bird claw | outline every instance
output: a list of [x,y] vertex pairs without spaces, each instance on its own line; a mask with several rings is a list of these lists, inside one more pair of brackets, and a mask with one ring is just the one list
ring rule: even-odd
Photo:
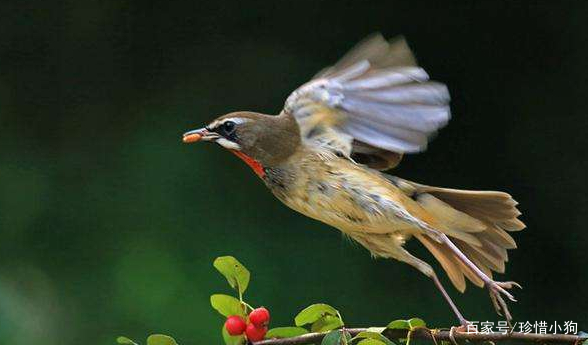
[[497,300],[494,294],[490,293],[490,297],[493,305],[497,314],[500,316],[502,316],[502,314],[500,310],[500,305],[499,305]]
[[511,289],[514,287],[516,287],[520,289],[523,289],[521,285],[516,282],[512,281],[509,281],[505,282],[495,282],[497,285],[505,289]]
[[506,303],[503,296],[506,296],[510,301],[517,302],[513,295],[506,290],[515,287],[522,289],[522,287],[517,283],[512,281],[504,282],[496,282],[492,280],[486,283],[486,287],[488,288],[491,300],[494,307],[498,315],[502,316],[503,314],[510,327],[511,323],[512,317],[509,311]]

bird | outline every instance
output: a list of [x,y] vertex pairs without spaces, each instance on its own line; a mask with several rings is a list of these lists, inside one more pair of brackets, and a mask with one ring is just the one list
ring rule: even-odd
[[289,95],[281,111],[276,115],[247,111],[230,112],[217,118],[204,127],[186,132],[182,138],[185,143],[205,142],[216,143],[242,159],[265,184],[277,199],[293,210],[335,228],[367,249],[374,257],[398,260],[414,267],[432,280],[463,327],[469,323],[445,289],[431,265],[410,253],[403,245],[414,237],[432,253],[456,289],[463,293],[466,288],[466,280],[488,291],[495,310],[511,324],[512,317],[506,301],[517,301],[511,292],[513,287],[522,288],[517,282],[493,280],[493,272],[504,273],[509,250],[518,247],[510,233],[524,229],[516,201],[506,192],[465,190],[436,187],[418,183],[392,175],[389,171],[396,167],[406,155],[424,152],[430,139],[451,120],[450,95],[446,84],[431,80],[427,72],[419,65],[403,35],[389,40],[378,33],[365,38],[333,65],[324,69]]

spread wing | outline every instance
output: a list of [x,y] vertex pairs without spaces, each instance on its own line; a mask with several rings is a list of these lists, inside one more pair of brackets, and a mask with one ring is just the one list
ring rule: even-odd
[[293,92],[285,103],[284,112],[292,114],[298,120],[303,138],[309,144],[326,146],[337,154],[343,155],[376,169],[385,170],[397,165],[405,153],[417,153],[425,150],[430,137],[450,119],[449,93],[445,85],[437,82],[429,81],[429,75],[417,65],[414,57],[403,37],[387,42],[379,33],[361,42],[334,65],[321,71],[310,81]]

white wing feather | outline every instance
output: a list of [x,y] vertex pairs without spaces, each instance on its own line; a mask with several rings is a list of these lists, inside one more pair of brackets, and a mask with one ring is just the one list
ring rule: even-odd
[[[339,63],[319,73],[318,77],[302,86],[291,94],[285,104],[284,111],[295,116],[303,127],[307,124],[329,127],[345,135],[343,140],[356,140],[370,145],[376,148],[401,153],[416,153],[426,149],[428,139],[439,129],[447,124],[450,118],[449,93],[445,85],[430,81],[424,69],[409,64],[414,64],[414,59],[404,40],[399,40],[392,44],[388,43],[379,35],[360,45]],[[321,113],[321,119],[332,117],[329,122],[317,123],[302,119]],[[310,129],[303,129],[302,133],[309,133]],[[397,65],[403,62],[410,65]]]

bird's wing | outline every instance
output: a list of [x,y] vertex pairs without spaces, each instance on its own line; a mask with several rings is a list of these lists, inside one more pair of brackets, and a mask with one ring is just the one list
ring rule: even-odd
[[397,165],[404,153],[417,153],[425,150],[429,138],[448,122],[450,115],[448,90],[444,84],[430,81],[427,73],[417,65],[413,55],[404,39],[400,37],[388,42],[378,33],[361,42],[334,65],[321,71],[310,81],[293,92],[285,103],[284,112],[292,114],[297,120],[304,140],[317,145],[327,145],[335,151],[376,169],[385,170]]

